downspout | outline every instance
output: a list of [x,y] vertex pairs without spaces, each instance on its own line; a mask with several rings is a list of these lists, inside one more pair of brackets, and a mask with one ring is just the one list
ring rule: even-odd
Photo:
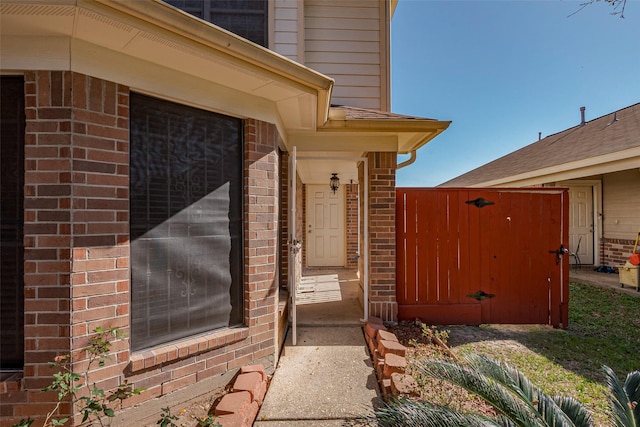
[[410,153],[410,158],[405,161],[398,164],[396,168],[396,170],[398,170],[404,167],[408,166],[412,164],[416,161],[417,155],[417,150],[412,150]]

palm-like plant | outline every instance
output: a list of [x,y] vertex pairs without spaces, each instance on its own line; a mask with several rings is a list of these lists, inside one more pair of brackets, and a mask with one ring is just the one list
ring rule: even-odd
[[610,414],[613,422],[616,427],[640,427],[640,371],[634,371],[628,374],[624,383],[625,384],[621,384],[617,376],[611,368],[604,366],[603,369],[605,377],[605,381],[608,389],[607,396],[610,408]]
[[498,413],[496,417],[490,418],[477,413],[462,413],[446,407],[423,402],[417,402],[405,399],[391,401],[375,412],[376,424],[385,426],[474,426],[571,427],[593,426],[592,417],[588,410],[574,398],[563,396],[549,396],[533,385],[527,377],[517,369],[505,363],[496,361],[483,355],[469,355],[460,363],[443,360],[422,360],[415,367],[423,373],[459,386],[476,395],[495,408]]

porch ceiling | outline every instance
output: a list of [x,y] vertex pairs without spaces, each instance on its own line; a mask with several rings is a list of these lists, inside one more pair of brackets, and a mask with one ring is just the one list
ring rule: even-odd
[[298,153],[297,166],[299,176],[304,184],[328,184],[332,173],[336,173],[340,180],[341,185],[349,184],[351,182],[358,183],[358,172],[357,167],[360,160],[365,153],[361,152],[320,152],[304,151]]

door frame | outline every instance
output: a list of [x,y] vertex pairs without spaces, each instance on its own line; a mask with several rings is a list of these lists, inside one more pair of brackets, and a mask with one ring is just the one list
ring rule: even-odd
[[593,205],[592,208],[593,238],[593,266],[600,266],[601,255],[600,250],[602,242],[603,232],[602,222],[603,218],[602,197],[602,181],[600,180],[575,179],[557,182],[555,186],[563,187],[588,186],[592,187],[592,191],[593,195],[592,200]]
[[310,256],[312,252],[309,247],[311,243],[311,239],[309,239],[308,233],[310,222],[310,217],[312,214],[310,203],[313,199],[311,194],[310,187],[315,186],[321,187],[326,184],[316,184],[310,183],[305,185],[305,218],[304,222],[306,227],[304,231],[305,235],[304,241],[306,242],[306,266],[311,268],[312,267],[324,268],[325,267],[334,267],[343,268],[347,262],[347,253],[346,249],[347,243],[347,235],[346,212],[347,204],[345,191],[338,189],[342,207],[341,212],[339,212],[342,230],[341,237],[342,254],[340,264],[327,266],[317,265],[311,265],[310,260]]

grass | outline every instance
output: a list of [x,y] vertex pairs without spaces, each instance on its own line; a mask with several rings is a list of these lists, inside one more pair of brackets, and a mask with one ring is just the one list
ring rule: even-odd
[[[602,365],[609,365],[623,381],[627,373],[640,368],[640,296],[635,297],[608,289],[604,289],[573,282],[570,287],[569,328],[563,330],[542,326],[512,326],[488,325],[479,327],[457,326],[449,327],[450,333],[449,343],[453,351],[460,355],[470,352],[482,353],[508,362],[518,368],[547,393],[570,395],[578,399],[592,411],[596,425],[608,425],[607,408],[602,370]],[[440,401],[453,399],[450,395],[445,396],[423,391],[423,398]],[[419,349],[414,345],[414,357],[424,357],[428,354]],[[459,405],[452,401],[453,406]]]

